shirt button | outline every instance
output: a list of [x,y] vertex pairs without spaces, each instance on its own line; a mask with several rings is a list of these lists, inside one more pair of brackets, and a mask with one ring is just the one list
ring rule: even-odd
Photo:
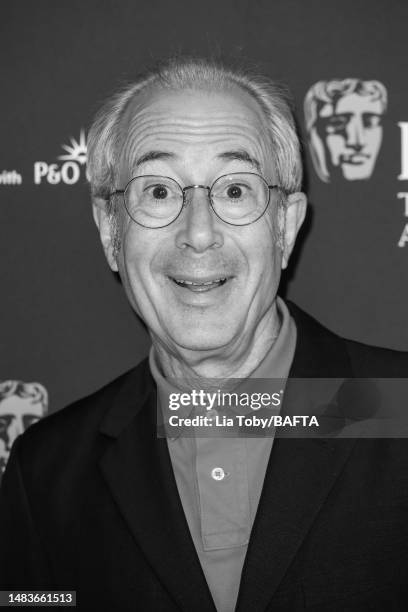
[[211,472],[211,477],[215,480],[220,481],[224,479],[225,475],[226,475],[224,470],[220,467],[215,467]]

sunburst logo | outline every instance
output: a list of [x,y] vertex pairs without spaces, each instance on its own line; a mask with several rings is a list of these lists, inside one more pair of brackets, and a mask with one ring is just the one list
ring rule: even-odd
[[62,145],[62,147],[67,153],[58,157],[58,159],[66,161],[73,161],[83,165],[86,163],[87,148],[86,143],[86,138],[84,129],[81,129],[80,136],[78,141],[71,137],[70,140],[71,145]]
[[81,128],[79,139],[70,138],[70,144],[65,144],[61,145],[63,149],[66,153],[57,157],[62,163],[49,163],[45,161],[36,161],[34,164],[34,184],[39,185],[45,181],[51,185],[56,185],[63,183],[66,185],[74,185],[81,179],[81,166],[85,166],[87,155],[87,147],[85,130]]

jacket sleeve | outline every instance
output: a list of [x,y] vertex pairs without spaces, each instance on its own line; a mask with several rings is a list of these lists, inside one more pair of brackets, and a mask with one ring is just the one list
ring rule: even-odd
[[47,562],[36,528],[22,474],[20,460],[20,452],[21,438],[18,438],[14,443],[3,478],[0,490],[0,590],[8,590],[49,589],[53,586]]

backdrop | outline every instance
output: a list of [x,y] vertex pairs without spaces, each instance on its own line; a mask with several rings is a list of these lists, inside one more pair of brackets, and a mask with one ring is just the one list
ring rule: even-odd
[[105,97],[156,59],[173,53],[220,54],[255,64],[271,76],[286,83],[293,93],[307,170],[305,185],[310,201],[309,217],[280,291],[333,330],[358,341],[408,350],[407,302],[408,220],[408,112],[407,57],[408,5],[406,0],[357,0],[337,2],[309,0],[232,0],[193,2],[189,0],[71,0],[67,2],[3,0],[1,11],[1,118],[0,209],[1,343],[0,440],[6,448],[25,424],[93,391],[135,364],[146,354],[149,342],[144,330],[130,309],[119,284],[105,262],[93,222],[85,175],[86,133],[92,117]]

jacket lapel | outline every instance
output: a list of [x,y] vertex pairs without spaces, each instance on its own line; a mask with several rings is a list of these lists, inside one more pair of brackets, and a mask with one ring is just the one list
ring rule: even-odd
[[[355,440],[311,438],[307,439],[291,439],[277,438],[274,442],[265,478],[262,494],[252,532],[242,575],[236,612],[262,612],[267,607],[306,536],[314,520],[325,501],[353,447]],[[323,328],[297,308],[289,304],[292,315],[296,321],[298,333],[296,350],[286,389],[284,404],[282,408],[283,413],[302,414],[302,404],[307,402],[307,397],[293,397],[296,385],[289,378],[341,378],[353,376],[343,341]],[[289,405],[291,396],[295,401],[296,409]],[[334,382],[334,391],[338,383]]]
[[[115,401],[115,405],[105,419],[101,430],[113,439],[100,464],[106,482],[132,534],[147,560],[178,607],[186,612],[193,610],[216,611],[192,542],[171,466],[166,440],[157,438],[155,390],[152,381],[142,393],[142,400],[138,402],[133,398],[141,397],[139,380],[150,379],[150,373],[146,364],[141,374],[125,384]],[[137,412],[136,402],[140,407]]]

